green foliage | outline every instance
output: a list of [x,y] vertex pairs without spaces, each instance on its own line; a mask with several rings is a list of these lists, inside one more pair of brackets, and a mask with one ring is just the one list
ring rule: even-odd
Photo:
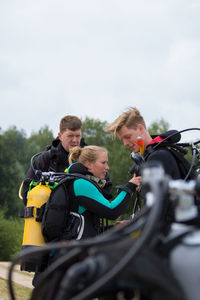
[[33,146],[34,145],[36,146],[39,151],[37,152],[45,150],[47,145],[51,144],[51,143],[54,138],[52,133],[53,132],[49,130],[48,126],[45,126],[40,129],[38,133],[32,133],[32,134],[28,140],[28,143]]
[[102,122],[99,120],[90,119],[87,116],[83,123],[82,129],[82,133],[85,140],[88,145],[92,145],[105,146],[107,142],[107,138],[108,140],[110,137],[109,133],[104,132],[104,128],[106,124],[106,122]]
[[169,128],[169,123],[163,119],[161,119],[161,120],[157,122],[153,122],[148,128],[149,133],[153,135],[157,135],[163,132],[166,132]]
[[24,159],[24,155],[25,151],[24,147],[25,143],[25,136],[24,132],[17,131],[16,127],[12,127],[11,129],[7,130],[4,134],[0,136],[0,177],[1,175],[0,188],[1,191],[0,196],[0,206],[6,209],[6,216],[17,215],[19,208],[21,203],[15,201],[19,184],[20,184],[20,178],[23,178],[24,174],[24,170],[23,166],[25,162]]
[[[121,141],[117,138],[114,139],[110,138],[105,146],[108,150],[109,156],[109,174],[113,184],[112,193],[114,198],[117,194],[117,191],[115,187],[118,185],[122,185],[127,183],[130,179],[133,176],[128,173],[128,171],[133,163],[133,162],[130,157],[130,153],[131,153],[129,149],[124,147]],[[124,216],[122,216],[122,220],[124,218],[126,214],[130,214],[130,210],[132,214],[133,201],[132,200],[127,207],[125,213],[124,211]]]
[[49,130],[48,126],[44,126],[46,127],[41,128],[38,133],[32,133],[31,135],[26,141],[25,147],[26,151],[26,170],[29,168],[30,164],[30,160],[33,155],[40,152],[45,150],[47,146],[51,144],[53,139],[54,139],[52,131]]
[[129,180],[130,176],[128,173],[128,171],[131,165],[132,165],[132,161],[130,157],[130,150],[124,147],[117,137],[116,139],[112,141],[112,144],[107,144],[106,147],[108,149],[109,157],[109,165],[110,169],[109,172],[111,176],[111,178],[114,178],[114,182],[116,185],[119,184],[123,184],[127,182]]
[[1,177],[0,186],[0,208],[4,210],[6,217],[17,216],[20,208],[23,206],[22,201],[18,197],[18,191],[21,183],[30,165],[30,160],[33,155],[34,154],[46,149],[46,146],[51,143],[53,139],[53,135],[51,131],[49,131],[48,127],[41,128],[38,134],[34,133],[27,139],[24,131],[18,131],[14,125],[6,131],[0,135],[0,179]]
[[3,261],[10,261],[13,257],[15,255],[21,250],[23,231],[23,220],[7,219],[6,220],[1,212],[0,215],[0,233],[1,231],[0,238],[0,260]]

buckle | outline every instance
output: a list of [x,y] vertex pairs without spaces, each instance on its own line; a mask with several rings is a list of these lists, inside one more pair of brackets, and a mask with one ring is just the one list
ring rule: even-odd
[[24,218],[34,217],[33,216],[33,208],[35,207],[26,207],[24,213]]
[[24,210],[24,218],[35,217],[36,217],[37,211],[37,207],[33,206],[29,207],[26,207]]

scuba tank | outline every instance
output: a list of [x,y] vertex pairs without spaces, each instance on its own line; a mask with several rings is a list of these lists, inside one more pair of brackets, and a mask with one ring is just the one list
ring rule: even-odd
[[[41,226],[43,213],[44,213],[45,205],[50,195],[51,191],[50,187],[46,183],[39,182],[36,186],[31,189],[28,194],[27,205],[24,209],[21,215],[25,220],[23,237],[22,246],[22,251],[28,247],[33,246],[41,246],[45,244],[44,238],[42,234]],[[38,272],[43,271],[47,264],[47,260],[48,256],[42,256],[30,258],[28,261],[24,261],[21,265],[21,271]]]
[[[34,246],[35,247],[39,247],[45,244],[44,238],[42,234],[42,219],[44,212],[46,203],[48,200],[52,189],[54,189],[58,182],[67,173],[44,172],[40,170],[35,169],[34,162],[35,158],[41,154],[40,152],[31,157],[31,166],[36,177],[39,181],[32,181],[29,186],[28,196],[27,200],[27,204],[25,208],[20,212],[20,217],[25,219],[22,247],[22,251],[28,247]],[[21,270],[32,272],[42,272],[46,267],[48,263],[48,255],[39,255],[32,257],[28,260],[21,263]],[[19,191],[19,198],[23,199],[21,194],[23,183],[22,181]]]
[[[28,247],[40,247],[45,244],[45,241],[42,232],[42,219],[44,212],[46,204],[52,191],[58,183],[67,173],[43,172],[35,170],[35,174],[40,178],[38,182],[32,181],[29,186],[28,196],[27,203],[26,207],[20,212],[20,217],[25,219],[22,247],[22,251]],[[21,271],[36,272],[42,272],[47,267],[48,263],[48,255],[39,255],[32,257],[27,260],[22,262],[21,267]],[[22,198],[21,194],[22,184],[19,191],[19,197]]]
[[35,246],[39,246],[45,243],[44,238],[41,231],[41,223],[40,219],[36,220],[41,216],[41,211],[43,206],[47,201],[50,195],[51,191],[51,190],[48,185],[45,185],[40,182],[39,184],[32,189],[30,191],[28,195],[27,206],[25,209],[25,221],[23,238],[22,247],[33,245]]

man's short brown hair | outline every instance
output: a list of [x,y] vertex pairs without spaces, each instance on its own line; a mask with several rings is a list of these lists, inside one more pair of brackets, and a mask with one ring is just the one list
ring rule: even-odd
[[60,122],[60,132],[62,133],[67,129],[74,131],[82,128],[82,122],[78,117],[70,115],[66,115],[68,116],[63,117]]
[[110,124],[105,127],[105,131],[108,132],[109,132],[114,136],[117,134],[122,127],[122,126],[126,126],[128,128],[136,129],[138,125],[138,124],[142,124],[146,129],[146,125],[145,122],[138,109],[134,107],[130,107],[124,112],[114,121]]

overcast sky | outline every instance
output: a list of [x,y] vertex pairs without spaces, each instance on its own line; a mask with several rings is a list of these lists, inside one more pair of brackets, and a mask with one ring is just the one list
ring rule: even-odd
[[0,126],[3,131],[14,125],[20,130],[24,129],[28,135],[46,125],[57,135],[59,122],[64,115],[71,114],[76,115],[84,120],[85,116],[103,121],[111,122],[128,107],[136,106],[144,117],[148,126],[154,121],[158,121],[162,118],[170,123],[170,128],[183,129],[190,127],[200,127],[200,0],[64,0],[0,0],[0,99],[1,103],[0,116]]

